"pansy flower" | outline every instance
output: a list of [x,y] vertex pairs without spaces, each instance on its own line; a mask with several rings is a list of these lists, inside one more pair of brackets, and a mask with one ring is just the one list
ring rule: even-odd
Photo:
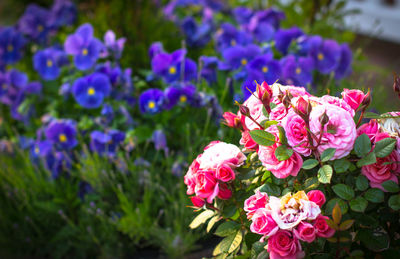
[[285,17],[284,13],[271,8],[266,10],[256,12],[252,17],[248,25],[248,29],[254,36],[259,42],[265,42],[273,40],[276,31],[279,27],[280,21]]
[[106,48],[105,48],[101,54],[102,57],[106,57],[111,54],[117,59],[121,58],[122,52],[124,48],[124,45],[126,41],[126,38],[121,38],[117,39],[115,33],[111,30],[109,30],[105,33],[104,38],[104,44]]
[[68,36],[64,44],[64,48],[66,53],[74,56],[74,63],[76,67],[80,70],[86,70],[92,67],[96,62],[99,56],[100,52],[103,47],[102,43],[98,39],[93,37],[93,28],[91,24],[86,23],[82,25],[78,28],[74,34]]
[[12,64],[16,62],[21,59],[22,55],[22,48],[23,48],[25,44],[25,40],[22,34],[15,30],[14,28],[10,27],[5,27],[7,28],[0,29],[0,63],[8,64]]
[[223,51],[222,55],[225,61],[225,65],[224,66],[220,66],[220,69],[237,69],[243,67],[244,67],[260,54],[261,50],[260,49],[257,45],[251,44],[252,45],[243,46],[239,46],[228,48]]
[[38,42],[44,42],[47,40],[47,36],[51,29],[49,21],[50,11],[35,4],[30,4],[26,9],[24,13],[20,19],[18,23],[18,27],[20,31],[34,40]]
[[141,94],[139,98],[139,107],[141,112],[144,113],[154,114],[159,112],[162,110],[164,101],[164,92],[158,89],[148,89]]
[[78,79],[74,82],[72,90],[73,95],[75,99],[82,107],[90,109],[96,108],[100,107],[106,97],[110,94],[111,89],[110,80],[106,75],[96,72],[92,74]]
[[199,25],[196,22],[192,17],[186,17],[182,22],[181,28],[186,38],[187,44],[191,47],[201,47],[206,45],[210,40],[211,39],[212,25],[210,22],[204,22]]
[[164,90],[164,96],[165,94],[164,107],[167,109],[171,109],[171,108],[179,103],[180,104],[192,103],[194,95],[196,91],[196,87],[190,84],[182,87],[178,86],[171,86]]
[[200,73],[202,78],[206,79],[209,84],[211,84],[217,81],[217,70],[219,62],[220,62],[218,58],[214,56],[201,56],[200,58],[200,62],[202,62],[202,69]]
[[62,149],[70,149],[74,148],[77,144],[76,136],[77,134],[75,122],[68,120],[53,120],[48,126],[45,131],[45,135],[47,139],[48,140],[54,145]]
[[314,60],[315,68],[323,74],[327,74],[333,71],[338,67],[339,61],[341,57],[341,49],[338,43],[334,40],[326,39],[322,43],[318,45],[313,47],[310,51],[310,53]]
[[68,0],[55,0],[51,8],[51,16],[49,22],[52,26],[56,27],[56,28],[67,25],[71,25],[76,21],[77,15],[77,9],[74,3]]
[[253,15],[253,10],[250,9],[242,6],[240,6],[233,9],[233,13],[234,17],[238,24],[243,25],[247,24],[250,20]]
[[308,57],[301,57],[297,58],[293,55],[289,55],[281,60],[282,68],[282,79],[286,84],[291,85],[300,86],[304,86],[312,82],[312,71],[314,67],[312,58]]
[[335,71],[335,79],[339,80],[340,79],[347,76],[351,73],[352,69],[351,67],[352,59],[352,52],[348,44],[343,44],[340,46],[341,50],[341,55],[338,66],[337,67]]
[[243,31],[238,30],[235,26],[229,23],[225,23],[220,26],[220,28],[216,34],[216,40],[217,48],[222,51],[223,50],[230,47],[233,47],[241,45],[244,46],[251,43],[252,39],[251,35]]
[[275,37],[275,45],[276,49],[280,51],[282,54],[286,55],[291,44],[291,43],[304,34],[302,30],[297,27],[291,27],[293,28],[285,29],[280,29],[276,32]]
[[91,150],[98,153],[102,155],[103,154],[111,156],[114,156],[118,146],[119,145],[125,140],[125,133],[122,132],[117,130],[111,130],[109,131],[104,133],[99,131],[93,131],[90,135],[91,140],[90,144]]
[[31,147],[30,153],[32,157],[36,159],[39,158],[44,158],[51,154],[52,150],[53,147],[51,142],[47,140],[42,140],[44,141],[36,141]]
[[60,67],[68,61],[64,52],[60,50],[53,48],[46,48],[48,49],[41,50],[36,52],[33,58],[33,62],[34,68],[40,75],[43,79],[48,80],[52,80],[56,79],[59,75],[60,71]]
[[272,84],[281,77],[281,72],[282,70],[279,61],[275,60],[272,58],[272,54],[264,54],[266,55],[259,56],[252,60],[247,67],[248,73],[250,78],[259,82],[263,82],[264,81],[271,85]]
[[154,144],[156,150],[163,150],[167,152],[168,150],[167,142],[165,133],[161,130],[155,130],[152,135],[152,140]]

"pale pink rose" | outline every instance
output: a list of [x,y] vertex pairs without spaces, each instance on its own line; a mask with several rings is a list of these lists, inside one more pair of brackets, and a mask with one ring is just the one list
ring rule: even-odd
[[323,104],[325,105],[320,105],[313,108],[310,117],[310,130],[319,138],[321,127],[320,118],[325,112],[329,118],[328,123],[324,126],[322,140],[317,149],[322,154],[327,148],[334,148],[337,150],[331,160],[339,159],[348,155],[353,148],[355,140],[357,136],[356,130],[356,126],[352,117],[348,112],[341,108],[330,104]]
[[329,226],[326,221],[328,219],[330,219],[327,216],[319,215],[315,221],[314,220],[313,225],[316,231],[317,237],[329,238],[333,236],[335,234],[335,230],[329,227]]
[[326,200],[325,196],[323,192],[319,190],[312,190],[307,193],[307,198],[308,196],[309,200],[315,203],[321,208],[326,201]]
[[212,147],[217,144],[220,143],[221,143],[221,141],[215,140],[213,141],[212,141],[202,150],[204,151],[211,147]]
[[228,188],[227,184],[223,183],[220,183],[219,185],[218,198],[222,199],[223,200],[227,200],[231,198],[232,196],[232,191]]
[[285,118],[288,113],[288,111],[291,109],[286,109],[284,105],[282,104],[278,104],[275,108],[271,110],[271,112],[269,116],[269,119],[272,121],[276,121],[280,122],[281,120]]
[[341,94],[344,101],[349,104],[349,105],[353,110],[357,110],[357,109],[360,105],[364,99],[365,95],[362,91],[355,89],[350,89],[352,90],[346,89],[345,88]]
[[321,213],[320,207],[315,203],[316,202],[301,199],[300,202],[301,206],[300,207],[300,212],[299,212],[302,216],[304,218],[307,220],[313,220],[317,218]]
[[311,243],[315,240],[316,236],[316,232],[314,226],[309,223],[303,222],[301,222],[294,231],[295,236],[299,239],[306,242]]
[[280,122],[285,130],[287,139],[290,146],[292,146],[294,151],[305,156],[309,156],[312,151],[309,147],[309,143],[307,135],[306,124],[304,120],[296,113],[291,109],[285,118]]
[[247,213],[247,217],[250,219],[257,209],[261,208],[265,208],[265,207],[269,200],[267,193],[263,192],[261,192],[257,190],[255,194],[246,199],[244,205],[244,209]]
[[[242,104],[248,108],[249,108],[250,114],[250,115],[253,119],[259,123],[263,122],[261,121],[267,120],[267,117],[264,116],[263,111],[263,107],[264,107],[261,101],[254,95],[252,95]],[[241,115],[241,119],[242,125],[244,125],[246,129],[251,130],[258,129],[259,127],[256,123],[246,116],[242,114]]]
[[379,132],[379,125],[375,119],[373,119],[369,121],[369,122],[362,125],[357,129],[357,135],[359,136],[363,134],[366,134],[370,139],[372,143],[375,143],[375,137]]
[[197,172],[199,169],[200,165],[198,162],[198,158],[202,156],[200,154],[192,163],[188,171],[184,177],[184,182],[187,186],[187,194],[190,195],[194,194],[195,193],[195,189],[196,183],[195,179]]
[[204,199],[200,198],[196,196],[194,196],[190,198],[192,203],[194,206],[199,208],[203,207],[205,203]]
[[[258,155],[260,160],[265,168],[270,171],[275,177],[280,178],[285,178],[289,176],[296,176],[302,167],[303,161],[301,157],[297,152],[293,152],[292,156],[288,159],[283,161],[278,160],[275,155],[275,150],[280,144],[276,143],[271,146],[260,146],[258,151]],[[275,124],[266,130],[271,133],[275,136],[276,141],[279,141],[279,131]]]
[[245,150],[254,150],[254,151],[258,150],[258,145],[251,137],[249,131],[248,132],[247,130],[242,132],[242,136],[239,143],[244,146]]
[[212,203],[213,199],[217,196],[219,189],[219,187],[216,179],[214,175],[216,173],[212,170],[202,170],[197,172],[196,178],[196,182],[195,191],[197,197],[207,199],[207,203]]
[[281,85],[278,83],[276,83],[271,86],[273,93],[273,95],[274,97],[279,95],[279,88],[281,92],[286,93],[286,91],[289,91],[293,97],[303,96],[311,96],[306,90],[304,87],[292,86],[287,86]]
[[252,223],[250,226],[250,230],[254,233],[256,233],[264,236],[270,236],[274,235],[279,228],[278,227],[276,223],[273,219],[268,210],[264,208],[259,208],[255,213],[252,218]]
[[232,168],[234,166],[228,163],[224,163],[226,164],[222,164],[217,167],[215,177],[219,180],[224,182],[228,182],[235,179],[235,173]]
[[355,114],[355,112],[352,108],[347,102],[340,98],[328,95],[325,95],[320,98],[321,100],[322,101],[326,103],[332,104],[341,108],[345,110],[350,113],[353,118]]
[[284,230],[280,230],[268,239],[268,245],[267,250],[271,259],[296,259],[303,258],[305,254],[302,250],[299,240],[296,238],[292,232]]
[[198,160],[200,165],[200,169],[216,169],[220,165],[227,163],[233,164],[231,166],[237,167],[243,164],[246,159],[246,157],[237,146],[223,142],[219,142],[207,147],[202,155]]

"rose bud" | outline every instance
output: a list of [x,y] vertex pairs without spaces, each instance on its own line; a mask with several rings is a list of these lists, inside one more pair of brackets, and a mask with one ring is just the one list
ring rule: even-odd
[[300,96],[297,100],[296,107],[294,107],[295,112],[304,120],[308,120],[310,114],[312,110],[312,106],[310,102],[307,102],[304,98]]
[[288,109],[291,104],[291,94],[287,91],[282,100],[282,102],[286,109]]
[[324,193],[319,190],[312,190],[307,193],[307,196],[309,200],[315,203],[321,208],[322,206],[326,201],[326,199]]
[[223,199],[221,200],[226,200],[230,198],[231,198],[232,194],[232,191],[230,190],[226,184],[222,183],[219,184],[218,198]]
[[363,100],[365,96],[365,95],[362,91],[357,89],[353,89],[349,90],[350,89],[344,89],[342,93],[341,92],[342,98],[355,112],[358,109]]
[[322,127],[328,123],[329,122],[329,118],[325,111],[320,117],[319,120]]
[[369,89],[366,95],[365,95],[360,107],[360,110],[364,110],[368,107],[371,102],[371,98],[370,91]]
[[196,196],[194,196],[190,198],[192,203],[194,206],[199,208],[203,207],[205,203],[204,199],[201,198]]
[[241,124],[241,120],[240,119],[236,114],[229,112],[225,112],[223,115],[224,120],[224,124],[228,126],[228,127],[235,128],[240,128]]
[[240,106],[239,110],[241,114],[248,117],[250,116],[250,112],[249,108],[243,105],[240,105]]

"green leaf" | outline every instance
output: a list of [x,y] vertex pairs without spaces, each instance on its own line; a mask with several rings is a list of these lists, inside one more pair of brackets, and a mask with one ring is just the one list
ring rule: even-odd
[[333,174],[333,170],[331,166],[329,165],[325,165],[319,169],[318,172],[318,179],[320,182],[325,184],[330,183]]
[[380,203],[384,201],[384,192],[381,190],[376,188],[372,188],[372,189],[367,190],[364,195],[364,198],[374,203]]
[[336,151],[336,149],[334,148],[329,148],[325,150],[324,151],[321,156],[321,162],[326,162],[330,160],[334,155]]
[[240,228],[240,224],[239,224],[234,221],[227,221],[219,225],[214,234],[221,237],[225,237],[230,235],[234,232],[235,232]]
[[210,232],[210,231],[218,220],[221,218],[219,215],[216,215],[210,219],[207,225],[206,231],[209,232]]
[[359,212],[364,212],[369,202],[362,197],[356,197],[355,199],[351,200],[349,204],[350,204],[350,208],[354,211]]
[[387,181],[386,181],[382,183],[382,187],[387,191],[389,192],[396,193],[400,191],[400,188],[398,184],[393,181],[389,180]]
[[399,210],[400,208],[400,196],[398,193],[397,195],[393,195],[389,198],[388,203],[389,207],[393,209],[394,210]]
[[279,123],[276,121],[266,121],[264,124],[264,125],[266,129],[273,125],[275,125]]
[[237,210],[237,207],[235,205],[231,205],[224,208],[223,212],[223,216],[226,218],[230,218],[234,216]]
[[357,234],[356,239],[360,240],[363,245],[370,250],[377,252],[381,252],[389,247],[389,238],[386,232],[370,229],[364,228],[359,230]]
[[367,189],[369,185],[368,179],[363,175],[359,175],[356,179],[356,188],[361,191],[363,191]]
[[266,242],[262,242],[256,241],[257,242],[253,243],[251,250],[251,258],[257,258],[257,257],[261,252],[265,251],[265,247],[267,244]]
[[370,153],[366,155],[366,156],[362,158],[358,161],[357,162],[357,166],[360,167],[367,165],[376,163],[376,157],[374,152],[370,152]]
[[305,190],[314,189],[318,187],[319,183],[319,182],[317,177],[310,177],[312,178],[307,178],[304,183]]
[[269,116],[269,115],[265,107],[264,106],[263,104],[262,108],[262,112],[264,116],[268,118]]
[[284,145],[280,145],[282,146],[278,146],[275,151],[275,156],[279,161],[283,161],[288,159],[292,156],[293,152],[293,150]]
[[287,145],[287,140],[284,128],[281,126],[277,126],[277,127],[279,131],[279,137],[280,143],[284,144],[282,145]]
[[386,138],[376,142],[375,146],[374,151],[377,157],[382,158],[387,156],[390,155],[395,147],[396,143],[396,139],[390,138]]
[[353,220],[349,219],[351,220],[346,220],[341,223],[339,227],[340,232],[341,231],[344,231],[348,229],[354,224],[355,220]]
[[269,195],[275,196],[279,196],[281,194],[281,190],[280,187],[272,183],[268,183],[268,182],[266,183],[257,189],[261,192],[265,192]]
[[364,133],[361,135],[355,140],[354,149],[355,152],[358,157],[362,157],[369,153],[371,149],[371,142],[368,136]]
[[241,230],[238,230],[238,231],[227,237],[222,240],[221,243],[220,249],[224,252],[231,253],[237,249],[240,245],[243,239],[243,235]]
[[270,146],[275,144],[275,136],[272,134],[263,130],[253,130],[249,132],[251,137],[257,144],[264,146]]
[[211,210],[205,210],[194,218],[192,222],[191,222],[189,226],[191,229],[195,229],[196,228],[207,221],[207,219],[211,218],[215,213]]
[[308,170],[313,168],[319,164],[319,162],[315,159],[309,159],[305,161],[304,160],[302,167],[304,169]]
[[349,167],[351,163],[348,160],[344,159],[334,160],[333,164],[335,171],[335,172],[339,173],[343,173],[347,171],[348,171]]
[[332,187],[333,191],[341,198],[346,200],[350,200],[355,197],[354,196],[355,194],[352,188],[344,184],[337,184]]
[[348,209],[348,207],[347,202],[343,201],[343,200],[338,198],[334,198],[327,202],[325,209],[325,211],[327,215],[331,215],[334,207],[336,204],[337,203],[339,204],[341,211],[343,215],[347,213]]

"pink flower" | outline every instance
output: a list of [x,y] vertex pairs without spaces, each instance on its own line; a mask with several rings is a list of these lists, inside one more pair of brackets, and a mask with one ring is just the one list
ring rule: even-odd
[[351,115],[346,110],[331,104],[322,104],[324,105],[319,105],[313,108],[310,117],[310,130],[319,138],[321,127],[320,118],[326,111],[326,114],[329,118],[328,123],[324,125],[323,131],[322,140],[317,149],[322,154],[327,148],[334,148],[337,150],[331,160],[339,159],[348,155],[353,148],[354,142],[357,136],[356,131],[356,126]]
[[299,239],[306,242],[311,243],[315,240],[316,236],[316,232],[314,226],[309,223],[303,222],[301,222],[294,231],[295,236]]
[[292,232],[284,230],[280,230],[268,239],[268,246],[267,250],[270,256],[270,259],[296,259],[305,257],[303,252],[299,241]]
[[197,172],[199,169],[200,164],[198,162],[198,158],[202,155],[199,155],[192,163],[188,171],[184,177],[184,182],[187,186],[187,194],[190,195],[194,194],[195,193],[195,189],[196,183],[195,179]]
[[288,113],[288,111],[283,104],[278,104],[271,112],[269,118],[270,120],[279,121],[280,121],[285,118],[285,117]]
[[[270,171],[272,174],[278,178],[285,178],[289,176],[289,175],[296,176],[300,170],[303,163],[301,156],[297,152],[293,152],[292,156],[288,159],[283,161],[278,160],[275,155],[275,150],[281,144],[276,143],[271,146],[260,146],[258,151],[258,155],[260,160],[265,168]],[[267,131],[275,135],[276,141],[279,141],[279,129],[274,125],[267,129]]]
[[363,134],[366,134],[370,139],[372,143],[375,143],[375,137],[379,132],[379,124],[375,121],[377,120],[373,119],[369,121],[369,122],[362,125],[357,129],[357,135],[359,136]]
[[229,112],[224,112],[223,117],[225,119],[225,123],[228,127],[237,128],[239,127],[241,122],[240,121],[240,117],[237,115],[233,113]]
[[[252,95],[242,104],[245,106],[249,109],[250,113],[250,115],[253,119],[259,123],[260,123],[268,118],[264,116],[263,111],[263,107],[264,107],[262,103],[256,96]],[[241,119],[242,125],[244,125],[245,129],[252,130],[260,127],[256,124],[256,123],[246,116],[245,115],[241,115]]]
[[250,227],[250,230],[254,233],[256,233],[262,235],[269,236],[273,235],[277,232],[279,228],[267,209],[263,208],[259,208],[255,213],[252,219],[252,223]]
[[254,150],[254,151],[258,150],[258,145],[251,137],[249,131],[245,130],[247,131],[242,132],[242,138],[241,138],[239,143],[244,146],[245,149],[248,150]]
[[309,146],[305,121],[296,113],[292,110],[290,110],[286,117],[281,122],[284,129],[285,129],[286,135],[289,145],[293,147],[293,150],[305,156],[309,156],[312,152]]
[[326,103],[332,104],[341,108],[347,111],[351,114],[352,118],[353,116],[354,118],[355,112],[352,108],[347,102],[340,98],[328,95],[325,95],[321,97],[320,100]]
[[222,182],[227,182],[235,179],[235,173],[232,168],[233,165],[232,165],[228,163],[224,163],[226,164],[222,164],[217,167],[215,177],[219,180],[224,181]]
[[341,94],[344,101],[350,105],[350,106],[353,110],[357,110],[357,109],[360,105],[364,99],[365,95],[362,91],[355,89],[350,90],[345,88]]
[[243,164],[246,159],[246,157],[240,150],[237,146],[223,142],[219,142],[215,143],[212,143],[212,145],[207,146],[203,154],[198,160],[200,165],[200,169],[216,169],[220,165],[227,163],[231,163],[233,167],[237,167]]
[[194,196],[190,198],[192,203],[194,206],[199,208],[203,207],[205,203],[204,199],[200,198],[196,196]]
[[319,190],[312,190],[307,193],[307,197],[308,197],[310,201],[312,201],[318,205],[321,209],[322,205],[326,202],[326,199],[324,193]]
[[220,183],[219,186],[218,198],[223,199],[221,200],[226,200],[230,199],[232,195],[232,191],[229,189],[228,188],[227,184],[223,183]]
[[315,221],[314,220],[313,225],[316,231],[316,233],[318,237],[329,238],[333,236],[335,232],[335,230],[329,227],[329,226],[326,221],[330,217],[319,215]]
[[205,170],[201,171],[198,171],[196,177],[196,181],[195,192],[197,197],[207,199],[207,203],[211,203],[216,196],[217,196],[219,189],[217,181],[214,176],[214,171],[212,170]]
[[260,192],[257,190],[255,194],[246,199],[244,205],[244,209],[247,213],[247,217],[250,219],[255,212],[260,208],[265,208],[265,207],[269,200],[268,194],[264,192]]

